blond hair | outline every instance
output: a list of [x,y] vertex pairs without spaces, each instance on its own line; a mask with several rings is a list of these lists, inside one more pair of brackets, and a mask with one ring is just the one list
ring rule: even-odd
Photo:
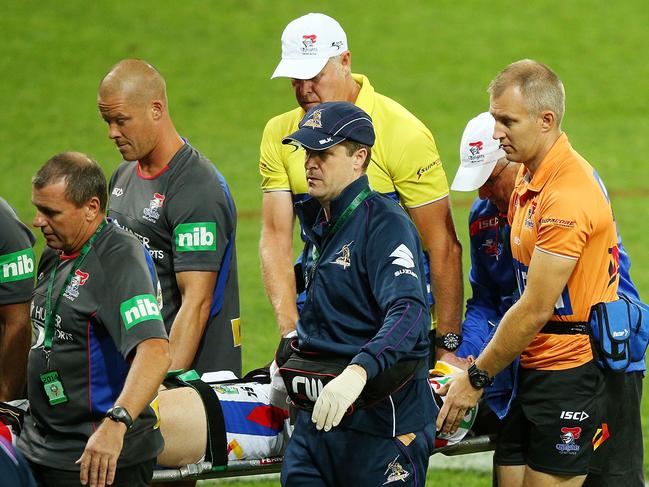
[[499,97],[508,87],[513,86],[518,88],[523,97],[524,103],[531,117],[538,117],[542,111],[550,110],[555,114],[558,127],[561,123],[565,112],[565,93],[563,84],[554,71],[547,66],[534,60],[526,59],[512,63],[505,68],[491,81],[487,90],[492,97]]

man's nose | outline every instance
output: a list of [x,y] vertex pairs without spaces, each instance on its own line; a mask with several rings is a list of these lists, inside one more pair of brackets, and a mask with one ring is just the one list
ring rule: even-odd
[[496,122],[492,136],[493,140],[499,140],[499,141],[503,139],[505,135],[501,125],[497,122]]
[[32,224],[35,228],[39,228],[45,226],[45,220],[42,215],[40,211],[36,211]]
[[121,133],[118,128],[116,124],[115,124],[110,123],[109,126],[108,134],[110,139],[114,140],[120,137]]

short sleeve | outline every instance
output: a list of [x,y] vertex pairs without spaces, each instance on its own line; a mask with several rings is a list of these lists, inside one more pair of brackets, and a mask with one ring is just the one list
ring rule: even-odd
[[123,245],[121,250],[108,254],[102,261],[106,284],[106,294],[99,297],[100,304],[97,314],[97,318],[107,330],[123,357],[126,358],[139,343],[150,338],[167,338],[157,298],[157,278],[151,258],[146,250],[136,241]]
[[288,134],[280,133],[278,119],[273,117],[266,125],[264,129],[260,146],[260,153],[259,170],[262,177],[262,189],[264,192],[275,191],[286,191],[290,190],[290,186],[289,177],[282,160],[282,138]]
[[229,242],[234,240],[236,210],[229,189],[221,175],[212,167],[204,168],[200,171],[193,172],[192,180],[179,180],[166,208],[166,216],[172,230],[171,241],[174,272],[193,271],[204,271],[219,272]]
[[[553,192],[539,206],[539,214],[537,218],[537,240],[535,245],[539,250],[556,255],[573,259],[578,259],[582,253],[589,236],[593,230],[593,223],[587,211],[579,192],[570,194]],[[535,204],[533,200],[531,211],[535,211]]]
[[19,303],[30,301],[34,285],[34,281],[36,266],[36,259],[32,247],[35,241],[33,234],[28,229],[17,217],[11,208],[4,201],[0,200],[0,227],[2,231],[0,235],[0,305]]
[[401,201],[406,208],[414,208],[428,204],[448,196],[449,190],[447,179],[433,136],[428,130],[423,127],[411,131],[406,138],[402,136],[400,141],[393,141],[394,147],[399,147],[401,151],[399,159],[393,170],[393,180]]

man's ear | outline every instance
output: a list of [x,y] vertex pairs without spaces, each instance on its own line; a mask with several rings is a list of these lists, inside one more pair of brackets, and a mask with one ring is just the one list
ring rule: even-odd
[[153,100],[150,107],[153,119],[153,120],[158,121],[161,119],[164,112],[164,104],[159,100]]
[[101,205],[100,201],[98,197],[94,196],[85,204],[85,219],[89,222],[94,221],[97,217],[101,210]]
[[354,169],[363,172],[363,167],[368,156],[368,152],[366,148],[362,147],[357,149],[354,155]]
[[541,112],[540,116],[541,126],[541,130],[544,132],[549,132],[557,127],[557,120],[556,115],[553,111],[549,110],[544,110],[546,111]]

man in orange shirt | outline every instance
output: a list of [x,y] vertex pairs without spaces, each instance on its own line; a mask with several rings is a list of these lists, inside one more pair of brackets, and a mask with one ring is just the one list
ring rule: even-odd
[[467,409],[475,404],[492,377],[520,355],[519,394],[505,420],[496,448],[495,461],[501,486],[580,486],[584,481],[592,451],[591,441],[601,416],[604,377],[593,361],[587,323],[592,305],[615,300],[619,280],[617,238],[610,203],[598,183],[594,170],[571,146],[561,128],[565,97],[562,83],[551,69],[535,61],[523,60],[512,64],[499,73],[489,86],[490,110],[496,121],[493,137],[499,140],[508,160],[522,163],[510,204],[511,246],[517,280],[521,298],[504,316],[493,339],[468,370],[451,383],[444,406],[438,416],[438,426],[445,432],[454,432]]

